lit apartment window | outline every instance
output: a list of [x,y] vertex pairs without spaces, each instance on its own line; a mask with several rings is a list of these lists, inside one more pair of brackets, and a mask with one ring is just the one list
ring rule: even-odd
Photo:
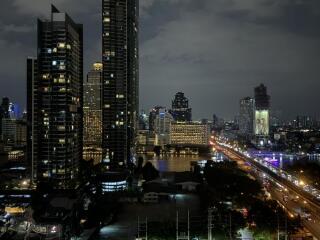
[[65,43],[58,43],[57,46],[59,48],[65,48],[66,44],[65,46]]
[[104,20],[104,22],[110,22],[110,18],[109,17],[105,17]]

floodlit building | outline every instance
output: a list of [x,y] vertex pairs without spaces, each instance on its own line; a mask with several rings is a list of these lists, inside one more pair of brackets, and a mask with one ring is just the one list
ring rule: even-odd
[[255,109],[254,128],[254,132],[257,137],[267,138],[269,136],[270,120],[270,97],[267,93],[267,89],[265,85],[262,84],[257,87],[256,87],[254,91],[255,93]]
[[171,144],[180,145],[208,145],[209,141],[209,137],[210,131],[209,127],[207,124],[195,123],[189,123],[175,122],[171,124],[170,129],[170,136]]
[[91,70],[89,72],[83,86],[83,92],[84,96],[83,105],[83,112],[84,116],[83,120],[84,124],[83,129],[83,158],[86,160],[94,159],[96,163],[102,161],[102,67],[102,63],[94,63]]

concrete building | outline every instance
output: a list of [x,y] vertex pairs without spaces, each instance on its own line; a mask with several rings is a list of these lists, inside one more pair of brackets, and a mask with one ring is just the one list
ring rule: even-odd
[[253,135],[254,119],[255,106],[254,99],[250,98],[251,97],[247,97],[240,100],[240,106],[239,125],[239,131],[240,135],[245,136],[251,136]]
[[187,123],[175,122],[171,124],[170,130],[170,134],[171,144],[180,145],[208,145],[210,132],[209,127],[207,124],[195,123]]
[[171,123],[173,122],[173,118],[169,112],[165,109],[161,109],[155,119],[154,125],[155,127],[155,131],[154,129],[155,135],[155,145],[158,146],[164,146],[171,143],[170,138],[170,131]]
[[63,189],[68,189],[73,188],[77,185],[78,179],[79,161],[82,157],[83,139],[82,137],[83,119],[83,30],[81,24],[77,24],[65,13],[60,12],[56,7],[52,6],[50,19],[38,20],[38,31],[37,62],[30,60],[28,66],[28,97],[33,97],[28,102],[28,110],[31,115],[28,119],[28,143],[32,145],[27,148],[31,151],[31,174],[33,182],[51,182],[56,188]]
[[83,159],[88,160],[93,159],[96,163],[101,162],[102,158],[102,63],[94,63],[91,69],[87,75],[87,79],[85,81],[83,85],[83,98],[84,96],[83,105],[83,120],[84,124],[83,129]]

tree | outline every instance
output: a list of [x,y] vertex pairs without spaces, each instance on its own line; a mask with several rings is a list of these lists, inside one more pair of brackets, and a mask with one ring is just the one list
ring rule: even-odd
[[159,171],[153,166],[151,162],[148,161],[142,169],[143,179],[147,181],[151,181],[158,178],[159,176]]

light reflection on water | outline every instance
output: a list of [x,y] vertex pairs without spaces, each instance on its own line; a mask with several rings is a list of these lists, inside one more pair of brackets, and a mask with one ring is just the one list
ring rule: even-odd
[[179,155],[181,156],[173,155],[165,155],[157,157],[158,156],[153,156],[147,155],[149,156],[144,156],[146,160],[148,160],[161,172],[177,172],[190,171],[191,163],[193,161],[203,160],[207,160],[211,158],[210,156],[206,155],[201,156],[195,155]]
[[268,162],[274,166],[282,169],[287,167],[297,162],[314,162],[319,164],[320,166],[320,155],[318,154],[314,154],[307,156],[303,157],[291,154],[276,153],[268,152],[253,152],[250,154],[252,154],[256,157],[262,158],[263,159]]

